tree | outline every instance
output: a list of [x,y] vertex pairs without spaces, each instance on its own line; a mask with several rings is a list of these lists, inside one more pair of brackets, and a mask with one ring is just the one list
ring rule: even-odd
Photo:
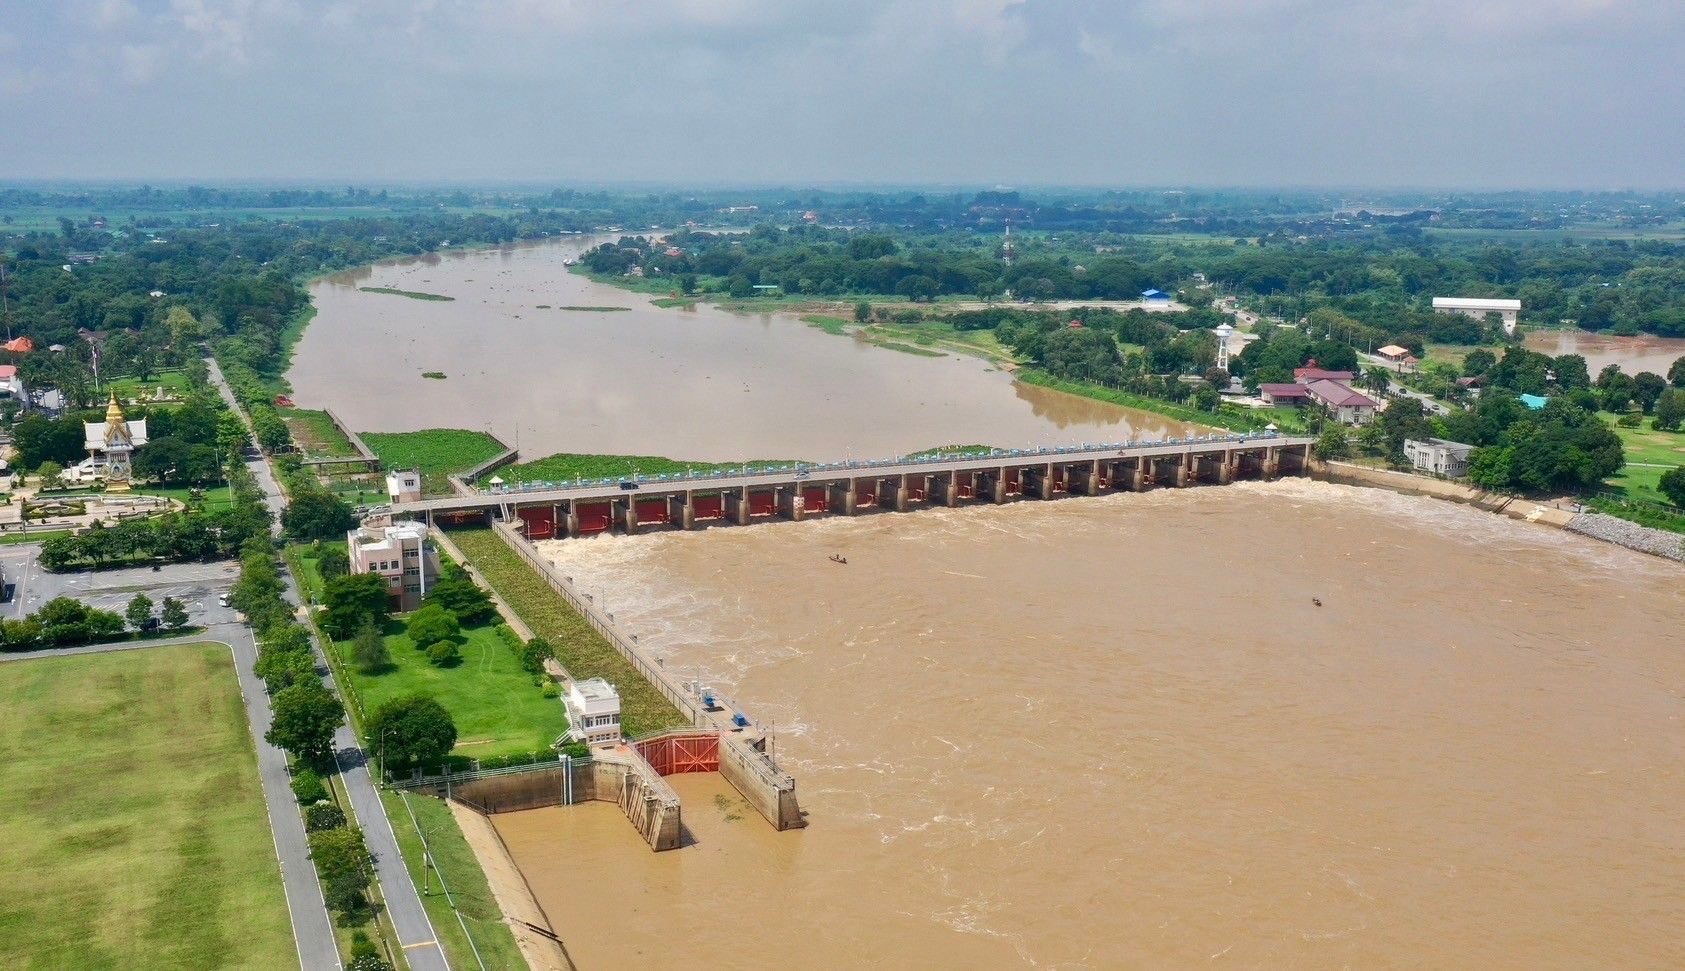
[[1386,369],[1375,364],[1366,369],[1362,377],[1363,387],[1377,395],[1385,396],[1391,387],[1391,375]]
[[1652,372],[1644,371],[1632,377],[1632,395],[1644,413],[1650,413],[1661,395],[1667,388],[1667,382],[1659,375]]
[[366,904],[365,892],[369,884],[372,861],[360,832],[352,828],[342,827],[309,833],[310,856],[315,864],[327,904],[338,913],[348,914],[360,911]]
[[333,494],[321,489],[309,489],[295,494],[292,501],[283,514],[282,521],[287,534],[297,540],[335,539],[344,537],[347,531],[356,526],[356,518],[348,504]]
[[1685,420],[1685,389],[1669,388],[1660,395],[1655,405],[1653,427],[1658,430],[1667,431],[1678,431]]
[[1677,466],[1661,475],[1659,486],[1661,492],[1676,506],[1685,507],[1685,466]]
[[1220,396],[1216,390],[1210,387],[1201,387],[1194,394],[1195,407],[1202,411],[1215,412],[1220,404]]
[[317,568],[324,581],[347,575],[349,571],[349,561],[346,551],[336,546],[331,546],[321,549],[317,562]]
[[460,624],[455,614],[436,604],[424,606],[412,614],[406,625],[406,633],[417,648],[425,648],[441,641],[451,640],[460,633]]
[[1483,349],[1477,349],[1468,353],[1464,358],[1462,372],[1463,376],[1472,377],[1482,375],[1496,363],[1496,357],[1491,351]]
[[555,658],[554,648],[544,639],[535,637],[529,641],[522,647],[520,654],[522,666],[529,674],[538,675],[544,671],[544,663],[546,659]]
[[321,765],[327,762],[333,750],[333,735],[344,722],[344,707],[317,679],[312,678],[298,682],[276,693],[272,702],[273,716],[272,725],[265,737],[272,744],[279,746],[309,765]]
[[129,602],[125,611],[125,618],[130,626],[137,630],[141,630],[147,621],[151,620],[154,603],[145,593],[137,593]]
[[1351,450],[1350,440],[1345,427],[1336,422],[1328,425],[1313,447],[1316,456],[1326,461],[1348,457]]
[[215,422],[215,445],[221,455],[232,456],[244,450],[250,439],[245,426],[237,414],[232,411],[219,412]]
[[361,671],[366,674],[373,674],[386,670],[391,664],[391,658],[383,637],[370,619],[359,631],[353,645],[353,653],[356,663]]
[[390,610],[390,600],[387,582],[380,574],[364,573],[338,577],[326,582],[324,588],[324,600],[327,610],[323,618],[323,627],[335,638],[352,638],[365,622],[372,622],[378,627],[383,626]]
[[[870,303],[863,301],[855,303],[853,310],[853,318],[858,323],[867,323],[871,320],[872,310]],[[1685,362],[1685,358],[1681,358],[1682,362]]]
[[1685,388],[1685,355],[1674,361],[1668,370],[1668,379],[1671,385],[1677,388]]
[[463,569],[453,564],[445,567],[444,571],[424,599],[424,605],[437,605],[453,613],[462,624],[469,625],[477,624],[490,619],[497,613],[488,593],[476,585]]
[[425,653],[431,663],[438,667],[452,667],[460,661],[460,653],[455,642],[451,640],[440,640],[428,646]]
[[369,737],[384,765],[403,772],[414,766],[438,764],[453,748],[457,739],[457,730],[449,713],[433,698],[417,694],[411,694],[390,700],[377,708],[366,726]]
[[186,626],[189,620],[188,613],[183,602],[175,598],[166,596],[162,601],[161,620],[164,626],[172,631],[177,631]]
[[941,292],[941,288],[937,281],[927,276],[915,274],[904,278],[895,285],[895,292],[915,302],[932,299]]
[[40,464],[37,470],[37,475],[40,482],[40,489],[44,491],[58,489],[64,487],[63,476],[64,469],[58,462],[48,461]]

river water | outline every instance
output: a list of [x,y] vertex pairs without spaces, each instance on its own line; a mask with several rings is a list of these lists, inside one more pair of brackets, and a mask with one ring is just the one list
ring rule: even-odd
[[[331,407],[358,432],[458,428],[490,431],[531,458],[557,452],[651,454],[694,460],[878,458],[944,444],[984,444],[1007,447],[1178,435],[1188,426],[1150,414],[1017,383],[978,357],[919,356],[832,336],[785,314],[735,315],[704,305],[690,311],[654,307],[650,297],[596,283],[566,271],[562,262],[596,240],[574,240],[431,255],[367,267],[323,279],[310,288],[318,312],[298,346],[288,376],[300,407]],[[382,287],[454,297],[440,302],[362,291],[360,287]],[[620,312],[562,310],[569,307],[628,307]],[[431,370],[445,373],[444,380],[423,378]]]
[[541,544],[683,678],[700,677],[777,727],[776,757],[796,775],[809,829],[777,834],[715,778],[678,779],[694,846],[652,855],[610,804],[497,817],[496,823],[581,967],[904,968],[1326,967],[1675,968],[1685,965],[1685,665],[1681,576],[1677,566],[1572,535],[1428,499],[1299,480]]
[[1592,378],[1607,364],[1617,364],[1629,375],[1650,371],[1665,377],[1674,362],[1685,356],[1685,338],[1664,338],[1649,334],[1627,337],[1581,330],[1535,330],[1527,331],[1523,343],[1528,349],[1553,356],[1578,354],[1586,358]]

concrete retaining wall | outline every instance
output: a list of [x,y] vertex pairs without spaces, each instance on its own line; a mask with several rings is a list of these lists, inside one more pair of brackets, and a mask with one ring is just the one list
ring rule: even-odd
[[779,772],[768,757],[736,735],[722,735],[719,750],[719,773],[759,812],[779,831],[805,827],[806,823],[797,801],[794,783],[790,777]]
[[1310,470],[1313,478],[1336,483],[1383,488],[1409,495],[1424,495],[1465,504],[1513,518],[1562,528],[1572,519],[1575,513],[1506,494],[1484,490],[1466,483],[1339,462],[1315,461]]
[[576,760],[505,774],[466,779],[434,779],[413,787],[420,793],[453,799],[486,815],[574,804],[585,801],[603,801],[618,804],[654,851],[677,848],[681,841],[681,814],[678,796],[637,753],[613,752],[592,760]]

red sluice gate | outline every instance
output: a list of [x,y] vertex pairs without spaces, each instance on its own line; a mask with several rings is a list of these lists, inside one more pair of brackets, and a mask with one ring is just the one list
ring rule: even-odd
[[803,509],[807,512],[824,512],[829,510],[828,489],[824,486],[809,486],[802,489]]
[[536,506],[516,509],[517,515],[525,526],[526,537],[530,540],[548,539],[556,537],[554,506]]
[[670,522],[671,516],[670,505],[667,499],[638,500],[635,504],[635,508],[637,520],[640,524],[664,524]]
[[749,497],[749,512],[751,517],[771,516],[776,514],[776,493],[770,490],[765,491],[751,491]]
[[606,501],[601,502],[577,502],[574,508],[578,523],[578,530],[581,535],[600,533],[610,530],[612,518],[612,504]]
[[710,496],[697,496],[693,498],[694,519],[699,520],[711,520],[723,518],[724,514],[724,500],[722,495],[714,495]]

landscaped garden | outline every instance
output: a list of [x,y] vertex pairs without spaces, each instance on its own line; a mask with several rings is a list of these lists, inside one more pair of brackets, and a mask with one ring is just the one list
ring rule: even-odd
[[221,644],[198,644],[88,656],[48,658],[0,664],[0,696],[6,699],[0,726],[0,763],[6,766],[0,801],[0,877],[7,889],[7,903],[0,907],[0,933],[9,966],[84,968],[195,967],[266,968],[294,965],[296,953],[250,737],[229,650]]

